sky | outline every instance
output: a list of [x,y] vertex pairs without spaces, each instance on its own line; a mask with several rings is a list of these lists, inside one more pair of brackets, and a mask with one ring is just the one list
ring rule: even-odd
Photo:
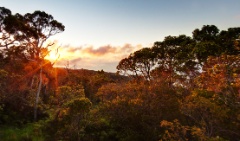
[[65,31],[52,37],[50,40],[56,42],[48,59],[56,58],[56,48],[59,47],[58,52],[60,56],[57,61],[56,66],[65,66],[95,70],[103,70],[107,72],[116,72],[116,67],[119,61],[135,51],[144,47],[151,47],[155,41],[163,41],[165,36],[177,36],[183,34],[191,36],[193,29],[200,28],[204,25],[215,25],[221,30],[226,30],[231,27],[240,27],[240,0],[0,0],[0,6],[10,9],[13,14],[18,13],[23,15],[27,13],[32,13],[38,9],[52,15],[55,20],[62,23],[65,27]]

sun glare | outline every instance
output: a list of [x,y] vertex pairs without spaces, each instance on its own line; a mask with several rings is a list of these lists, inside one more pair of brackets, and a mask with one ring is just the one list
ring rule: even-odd
[[55,61],[59,62],[60,60],[60,62],[65,60],[74,59],[77,57],[75,56],[77,55],[73,54],[67,50],[63,48],[57,48],[59,49],[54,49],[51,51],[50,52],[45,58],[46,59],[47,59],[52,62],[57,62]]
[[59,59],[59,54],[54,52],[50,52],[46,57],[46,59],[50,60],[51,61],[57,61],[55,60]]

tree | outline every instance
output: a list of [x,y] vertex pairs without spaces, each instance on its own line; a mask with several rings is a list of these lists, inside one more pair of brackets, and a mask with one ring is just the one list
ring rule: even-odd
[[214,141],[225,140],[219,137],[220,136],[214,137],[209,137],[204,134],[204,130],[195,126],[185,126],[180,123],[177,119],[176,119],[172,121],[174,122],[170,122],[165,120],[161,121],[160,126],[166,128],[165,132],[162,137],[160,141],[164,141],[185,140],[209,140]]
[[219,29],[214,25],[204,25],[201,30],[199,29],[195,29],[193,32],[193,38],[196,42],[196,45],[193,51],[197,58],[200,63],[204,63],[208,57],[209,56],[219,56],[222,54],[234,55],[239,54],[239,49],[236,45],[239,43],[240,29],[240,28],[229,28],[227,31],[223,30],[219,32]]
[[128,57],[121,60],[118,65],[117,68],[119,71],[120,72],[121,72],[125,75],[129,75],[130,72],[130,75],[135,75],[133,76],[138,77],[139,74],[137,73],[139,73],[137,68],[135,60],[132,54],[131,53]]
[[192,87],[193,81],[199,74],[203,65],[207,60],[208,56],[219,56],[223,54],[236,55],[240,53],[240,42],[239,38],[240,34],[240,28],[230,28],[226,31],[221,31],[214,25],[205,25],[200,29],[195,29],[192,33],[192,37],[184,35],[174,36],[167,36],[163,41],[159,41],[155,42],[151,48],[144,48],[139,50],[132,53],[126,58],[122,59],[119,63],[117,67],[118,71],[134,76],[138,77],[144,77],[146,80],[152,77],[153,74],[155,78],[156,77],[163,72],[168,75],[167,81],[168,81],[170,85],[177,84],[183,85],[185,87]]
[[[84,130],[87,124],[87,121],[88,115],[92,106],[92,104],[89,99],[86,98],[79,95],[79,96],[65,102],[62,106],[60,111],[58,111],[54,119],[50,119],[45,128],[46,134],[50,136],[49,139],[52,140],[52,139],[57,140],[61,139],[68,140],[82,140],[85,131]],[[71,95],[71,92],[67,94]]]
[[215,41],[217,38],[219,31],[219,29],[214,25],[205,25],[200,29],[202,30],[196,29],[192,32],[193,36],[193,39],[197,41],[197,42],[210,41]]
[[28,13],[24,15],[18,14],[12,15],[10,10],[9,10],[1,6],[0,11],[1,37],[0,39],[1,43],[1,47],[5,47],[2,53],[3,59],[14,62],[14,61],[18,60],[24,63],[31,61],[35,62],[40,65],[36,68],[35,74],[32,75],[32,81],[36,76],[37,72],[39,76],[38,83],[38,87],[36,91],[36,97],[34,109],[34,120],[38,119],[37,118],[37,110],[39,99],[39,95],[40,95],[43,83],[43,74],[47,72],[42,68],[50,63],[44,60],[45,56],[49,53],[49,49],[47,49],[53,45],[53,43],[46,44],[46,41],[52,36],[63,31],[65,27],[58,21],[54,20],[53,16],[42,11],[36,11],[33,13]]
[[52,15],[50,15],[44,12],[40,11],[35,11],[35,12],[31,14],[29,13],[25,14],[24,16],[27,26],[31,27],[37,33],[37,37],[36,40],[31,40],[28,42],[27,43],[27,50],[30,56],[29,57],[30,60],[36,61],[40,64],[39,69],[40,67],[39,78],[39,84],[38,89],[36,95],[36,101],[35,103],[36,105],[34,109],[34,120],[37,120],[37,109],[38,101],[42,86],[42,75],[43,61],[42,61],[47,54],[49,54],[45,51],[53,44],[49,44],[46,46],[44,46],[44,44],[48,38],[49,38],[54,35],[63,31],[64,31],[64,26],[53,18]]
[[218,42],[223,48],[223,52],[226,54],[232,55],[236,55],[240,53],[240,47],[239,49],[240,45],[239,47],[240,39],[239,41],[240,37],[240,28],[238,27],[234,27],[236,28],[228,28],[227,32],[226,30],[225,32],[224,30],[219,33]]
[[[196,78],[195,82],[197,86],[195,90],[190,95],[186,97],[182,103],[182,112],[188,116],[195,124],[203,130],[206,136],[211,137],[220,136],[224,138],[229,139],[239,138],[239,117],[239,92],[240,88],[239,81],[240,83],[239,74],[239,68],[240,64],[239,60],[239,56],[233,55],[222,55],[218,57],[208,57],[207,61],[203,67],[203,71],[200,76]],[[231,123],[228,122],[231,121]]]
[[151,78],[150,72],[154,67],[156,62],[155,61],[155,57],[156,59],[154,52],[150,49],[152,48],[144,48],[137,51],[132,54],[128,55],[130,56],[126,58],[121,60],[118,65],[117,68],[119,71],[123,71],[123,73],[130,73],[132,72],[137,78],[141,75],[142,76],[147,80],[150,80]]
[[5,29],[5,25],[6,26],[4,22],[4,21],[9,15],[10,17],[12,13],[11,12],[9,9],[2,7],[0,7],[0,31],[1,35],[0,38],[1,42],[0,43],[0,47],[8,48],[8,44],[9,44],[8,40],[10,40],[10,36]]
[[177,99],[175,95],[175,91],[166,84],[166,83],[154,80],[153,80],[148,83],[144,80],[140,81],[133,80],[126,83],[111,83],[103,86],[99,89],[97,94],[102,101],[100,110],[101,116],[99,116],[109,123],[108,129],[110,128],[112,132],[110,133],[115,133],[114,137],[120,140],[157,140],[159,133],[161,130],[158,124],[162,119],[167,119],[171,120],[175,117],[179,117],[178,104]]
[[36,11],[33,13],[28,13],[24,15],[24,18],[26,22],[27,26],[31,27],[37,34],[37,39],[32,41],[28,42],[28,49],[27,49],[32,59],[37,59],[44,58],[46,54],[44,54],[43,50],[46,49],[52,45],[53,44],[49,44],[46,46],[44,46],[44,43],[52,36],[63,31],[65,27],[60,23],[58,21],[54,20],[53,16],[42,11]]
[[198,88],[202,89],[206,89],[206,90],[215,92],[217,97],[222,96],[220,95],[224,96],[221,98],[225,104],[229,105],[233,105],[237,106],[238,104],[238,91],[240,88],[240,83],[239,85],[240,79],[240,75],[239,77],[240,72],[239,68],[240,64],[239,56],[233,55],[222,55],[218,57],[209,57],[207,61],[203,67],[203,71],[201,75],[195,81],[198,86]]
[[175,84],[173,83],[176,82],[182,84],[184,83],[181,81],[191,81],[192,78],[196,77],[197,73],[197,71],[199,68],[197,64],[196,60],[193,54],[191,53],[195,45],[195,42],[191,38],[184,35],[181,35],[177,36],[171,36],[165,37],[164,41],[160,42],[155,42],[152,48],[152,49],[156,55],[156,57],[158,65],[157,65],[155,70],[152,72],[155,77],[158,72],[160,74],[164,72],[165,76],[167,73],[167,79],[166,79],[169,83],[169,85]]

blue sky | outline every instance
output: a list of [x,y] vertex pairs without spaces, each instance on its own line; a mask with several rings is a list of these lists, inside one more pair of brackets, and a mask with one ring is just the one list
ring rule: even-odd
[[[225,30],[230,27],[239,27],[240,23],[240,0],[0,0],[1,6],[8,8],[14,13],[21,13],[19,14],[31,13],[37,10],[42,10],[52,15],[58,21],[63,23],[66,28],[64,32],[53,37],[52,39],[56,39],[61,44],[70,48],[88,48],[88,51],[109,51],[108,48],[123,48],[128,44],[132,49],[127,51],[134,51],[140,47],[151,46],[153,42],[163,40],[165,36],[171,35],[176,36],[180,34],[185,34],[191,36],[191,32],[196,28],[200,28],[204,25],[216,25],[221,30]],[[113,71],[118,63],[125,54],[121,54],[118,58],[119,60],[110,57],[109,53],[105,53],[102,57],[103,59],[100,63],[98,59],[97,61],[98,66],[94,66],[94,62],[90,68],[88,69],[104,69],[107,71]],[[77,64],[87,64],[83,60],[87,58],[81,58],[79,63],[75,62]],[[104,57],[114,61],[110,62],[104,61]],[[91,60],[90,54],[87,59]],[[92,57],[92,63],[95,60]],[[129,52],[125,52],[127,56]],[[88,66],[81,65],[87,68]]]

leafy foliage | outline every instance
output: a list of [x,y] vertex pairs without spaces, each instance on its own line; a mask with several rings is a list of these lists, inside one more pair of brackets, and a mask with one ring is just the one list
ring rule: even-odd
[[152,47],[146,47],[132,53],[127,57],[122,59],[117,66],[118,74],[107,73],[102,70],[98,71],[81,70],[65,68],[53,68],[52,63],[44,58],[53,44],[44,44],[50,37],[63,31],[65,27],[51,16],[43,11],[37,11],[23,15],[19,14],[12,15],[9,9],[0,6],[0,134],[0,138],[6,140],[56,140],[107,141],[186,140],[229,140],[234,141],[240,138],[240,61],[239,57],[240,51],[240,27],[220,31],[215,25],[205,25],[199,29],[195,29],[192,33],[192,37],[184,35],[174,36],[168,36],[162,41],[155,42]]

